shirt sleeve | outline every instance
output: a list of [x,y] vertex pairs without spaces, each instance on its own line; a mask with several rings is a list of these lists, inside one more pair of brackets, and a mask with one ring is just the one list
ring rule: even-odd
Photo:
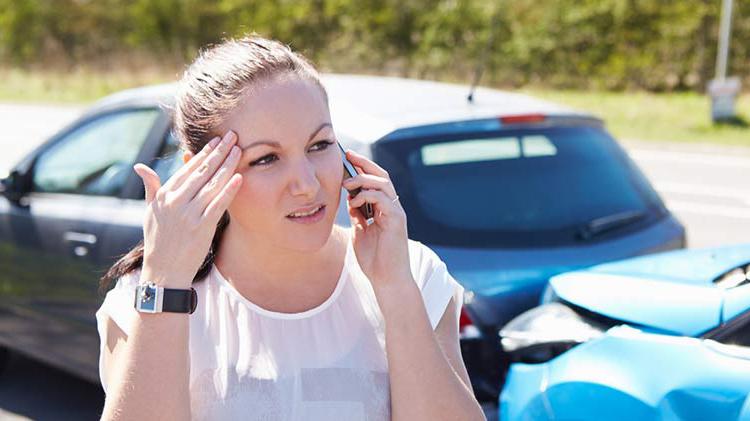
[[419,285],[426,310],[433,330],[435,329],[447,309],[448,304],[453,296],[456,305],[456,329],[458,329],[458,322],[463,304],[464,289],[449,272],[446,265],[438,255],[428,247],[420,242],[409,240],[412,245],[410,256],[414,278]]
[[101,384],[106,394],[106,383],[105,374],[103,368],[103,359],[107,336],[106,328],[107,324],[107,316],[128,336],[135,321],[138,316],[137,311],[134,307],[135,288],[140,277],[140,270],[137,270],[118,278],[113,288],[108,291],[103,302],[95,314],[100,342],[99,365],[99,373]]

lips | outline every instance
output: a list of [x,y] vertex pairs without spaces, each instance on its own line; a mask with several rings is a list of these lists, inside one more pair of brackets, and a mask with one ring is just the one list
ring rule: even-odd
[[321,203],[320,204],[299,208],[287,214],[287,217],[294,217],[291,215],[298,214],[311,214],[315,211],[319,209],[321,207],[325,205]]

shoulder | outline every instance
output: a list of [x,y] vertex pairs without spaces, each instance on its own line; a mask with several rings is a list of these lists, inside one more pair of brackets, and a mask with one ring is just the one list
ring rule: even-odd
[[408,249],[412,274],[415,280],[421,289],[425,286],[426,281],[438,271],[446,269],[446,265],[442,260],[431,248],[417,240],[408,239]]
[[[421,262],[423,261],[427,263],[432,262],[438,261],[442,261],[438,255],[428,246],[417,240],[408,239],[408,244],[410,255],[413,261],[415,258]],[[412,256],[412,251],[414,253]]]
[[457,314],[463,303],[463,295],[464,289],[450,273],[445,262],[428,246],[418,241],[410,239],[408,248],[413,278],[420,290],[433,330],[435,329],[448,308],[452,297],[454,300],[453,312]]

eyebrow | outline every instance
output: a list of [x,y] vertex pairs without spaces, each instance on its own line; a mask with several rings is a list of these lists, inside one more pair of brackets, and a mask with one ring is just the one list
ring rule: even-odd
[[[260,141],[253,142],[241,149],[243,152],[247,150],[256,146],[262,145],[266,145],[278,148],[281,148],[281,144],[277,141],[265,140],[258,140]],[[308,143],[322,130],[326,127],[332,127],[332,123],[326,122],[317,128],[310,136],[306,143]]]

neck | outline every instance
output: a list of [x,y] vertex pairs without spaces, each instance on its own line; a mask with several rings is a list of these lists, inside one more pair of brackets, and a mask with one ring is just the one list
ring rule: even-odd
[[328,274],[331,267],[340,269],[339,255],[347,234],[344,229],[334,225],[332,232],[324,246],[315,251],[299,251],[281,247],[261,239],[256,239],[250,234],[244,231],[241,226],[230,222],[223,234],[219,251],[215,259],[215,263],[219,271],[236,286],[250,281],[257,286],[285,288],[292,287],[302,279],[309,278],[311,274]]

